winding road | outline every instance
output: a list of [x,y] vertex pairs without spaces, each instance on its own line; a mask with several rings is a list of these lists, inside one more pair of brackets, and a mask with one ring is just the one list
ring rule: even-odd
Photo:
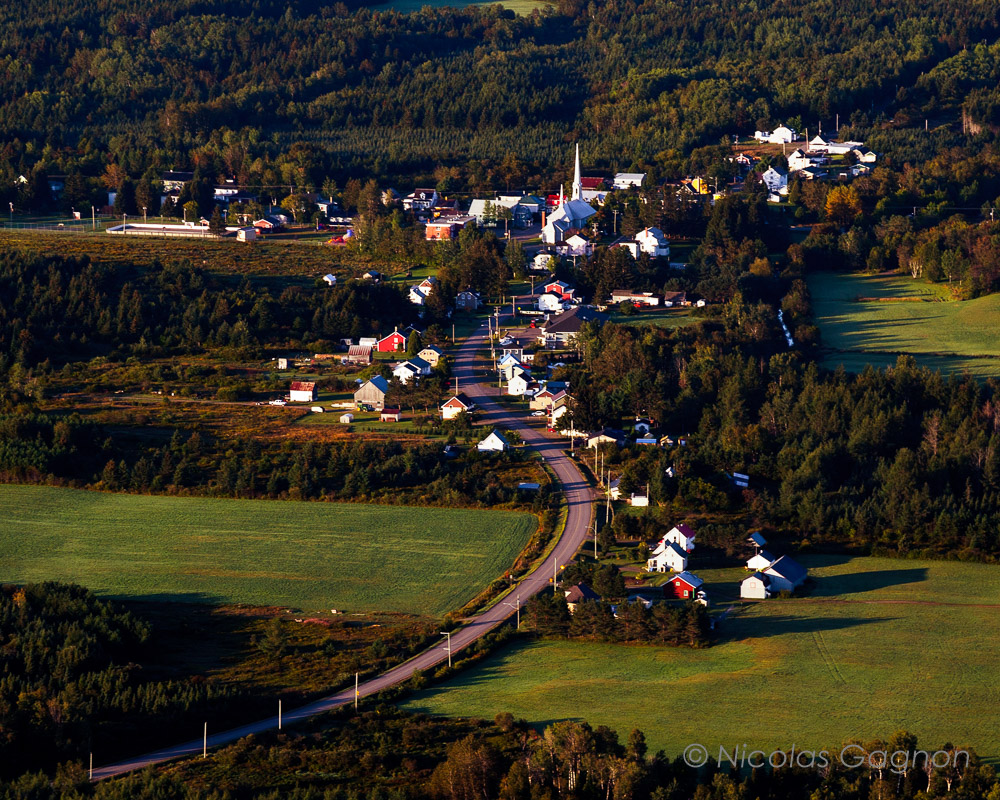
[[[518,595],[522,601],[551,586],[551,577],[555,569],[569,563],[588,536],[592,515],[592,491],[576,466],[563,452],[562,443],[549,439],[503,409],[491,397],[499,390],[486,386],[478,380],[477,352],[486,346],[486,325],[482,329],[468,337],[456,353],[453,373],[459,381],[459,389],[478,404],[478,418],[498,428],[518,431],[526,444],[539,452],[562,485],[567,505],[565,530],[551,553],[536,569],[524,577],[512,596]],[[437,645],[394,668],[361,684],[358,691],[362,698],[408,680],[417,671],[425,671],[439,665],[448,659],[447,646]],[[96,781],[117,776],[167,761],[202,754],[203,739],[199,738],[93,770],[92,779]],[[469,645],[513,615],[515,610],[501,602],[469,621],[450,636],[452,654]],[[289,725],[353,702],[356,693],[351,688],[283,713],[282,724]],[[248,735],[277,729],[276,715],[267,719],[209,735],[206,742],[210,748],[228,744]]]

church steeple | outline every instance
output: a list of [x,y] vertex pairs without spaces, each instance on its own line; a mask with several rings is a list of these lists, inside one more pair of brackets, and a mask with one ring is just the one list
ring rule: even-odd
[[576,200],[582,200],[582,186],[581,169],[579,145],[578,142],[576,146],[575,161],[574,179],[572,187],[571,199]]

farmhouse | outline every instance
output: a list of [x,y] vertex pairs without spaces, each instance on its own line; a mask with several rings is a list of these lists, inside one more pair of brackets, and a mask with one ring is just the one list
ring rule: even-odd
[[381,410],[385,405],[385,397],[389,389],[388,381],[381,374],[370,379],[355,391],[354,396],[354,402],[359,407],[363,405],[370,406],[376,410]]
[[469,291],[463,291],[456,294],[455,306],[456,310],[470,312],[475,311],[479,308],[480,302],[480,298],[475,292]]
[[788,181],[788,175],[784,170],[771,166],[761,175],[761,179],[771,193],[780,194],[783,190],[787,189]]
[[442,418],[445,421],[453,419],[463,412],[470,412],[475,408],[475,404],[463,393],[458,393],[450,398],[440,407]]
[[289,395],[290,402],[314,402],[317,398],[316,383],[312,382],[296,381],[291,383]]
[[770,577],[771,592],[793,591],[804,583],[808,575],[807,570],[797,562],[787,556],[782,556],[764,570],[764,574]]
[[431,209],[437,204],[439,199],[436,189],[416,189],[404,198],[402,202],[405,210],[410,211],[425,211]]
[[769,576],[760,572],[755,572],[742,581],[740,587],[740,596],[744,599],[767,599],[771,594],[771,580]]
[[393,374],[402,384],[407,384],[411,378],[429,375],[431,370],[430,364],[418,356],[415,357],[399,364],[393,369]]
[[600,444],[612,443],[620,447],[625,442],[626,438],[624,431],[608,428],[603,429],[589,435],[586,443],[588,448],[597,448]]
[[403,334],[399,332],[397,328],[393,333],[378,340],[376,348],[378,352],[391,352],[404,350],[406,346],[406,338]]
[[478,443],[477,448],[480,452],[501,452],[509,449],[509,444],[505,438],[498,431],[494,429],[489,435]]
[[673,542],[661,542],[653,552],[647,562],[647,570],[653,572],[683,572],[687,569],[688,559],[687,553],[683,549]]
[[765,570],[775,561],[774,556],[766,550],[759,550],[754,556],[747,560],[746,564],[746,568],[755,572]]
[[670,253],[670,247],[669,242],[662,230],[656,227],[648,227],[636,234],[634,238],[639,247],[640,251],[647,254],[652,258],[669,257]]
[[573,234],[564,241],[566,255],[571,256],[588,256],[593,254],[593,244],[587,239],[579,234]]
[[598,601],[602,598],[590,587],[584,583],[578,583],[564,590],[567,606],[570,614],[574,613],[578,605],[585,602],[593,602]]
[[663,302],[664,307],[683,306],[690,306],[691,304],[687,297],[686,292],[682,291],[664,293]]
[[679,599],[694,599],[703,583],[701,579],[692,573],[683,571],[672,578],[664,587],[664,594],[672,593],[673,596]]
[[548,410],[552,403],[554,393],[547,388],[542,388],[532,396],[529,405],[529,410]]
[[695,548],[695,532],[688,526],[684,524],[680,524],[671,529],[659,542],[675,543],[686,552],[690,553]]
[[545,283],[542,287],[542,293],[550,293],[558,296],[560,300],[572,301],[575,290],[573,287],[561,280],[556,280]]
[[781,125],[776,128],[772,131],[755,131],[754,137],[758,142],[782,144],[795,142],[799,137],[795,131],[787,126]]
[[542,343],[553,347],[559,344],[567,344],[576,336],[587,322],[593,321],[601,325],[607,319],[604,315],[585,308],[575,307],[560,314],[543,323],[540,329],[539,339]]
[[428,345],[421,350],[418,354],[418,357],[432,366],[437,366],[440,361],[444,358],[444,351],[440,348],[434,345]]
[[551,293],[543,293],[538,297],[536,305],[539,311],[548,312],[553,312],[557,313],[563,311],[563,301],[558,295]]
[[530,393],[536,385],[530,374],[522,370],[514,372],[508,382],[506,393],[511,396],[523,396]]

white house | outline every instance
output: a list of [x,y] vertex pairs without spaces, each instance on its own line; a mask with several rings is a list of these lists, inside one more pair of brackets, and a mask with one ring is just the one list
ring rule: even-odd
[[803,584],[808,576],[807,570],[797,562],[787,556],[782,556],[763,571],[770,578],[771,592],[791,591]]
[[537,307],[540,311],[557,313],[563,311],[563,301],[561,297],[552,293],[544,293],[538,297],[537,303]]
[[857,158],[860,163],[871,164],[876,163],[878,157],[876,153],[866,148],[858,148],[855,152]]
[[437,203],[439,199],[436,189],[416,189],[404,198],[402,202],[405,209],[409,211],[425,211],[434,207]]
[[451,397],[440,407],[442,418],[445,421],[453,419],[464,412],[470,412],[475,408],[475,404],[463,393],[460,393]]
[[756,572],[741,582],[740,589],[740,596],[744,599],[767,599],[771,594],[770,586],[772,581],[768,576],[760,572]]
[[323,281],[329,286],[333,286],[336,284],[337,280],[336,276],[330,273],[323,276]]
[[417,355],[411,359],[397,365],[393,370],[393,374],[402,384],[407,384],[411,378],[422,376],[429,375],[431,371],[431,365]]
[[428,296],[417,286],[413,286],[409,287],[409,301],[414,304],[419,305],[424,305]]
[[525,371],[517,357],[512,354],[505,354],[498,363],[498,370],[504,380],[509,381],[516,370]]
[[796,131],[786,126],[782,125],[776,128],[772,131],[755,131],[754,138],[760,142],[781,144],[795,142],[798,138]]
[[558,257],[553,253],[545,251],[538,252],[532,260],[530,267],[532,271],[549,271],[550,262],[554,260],[558,263]]
[[759,550],[754,556],[747,560],[746,564],[747,568],[753,571],[762,571],[767,569],[776,559],[766,550]]
[[695,548],[695,533],[688,525],[681,524],[674,527],[661,539],[661,543],[674,543],[684,550],[689,553]]
[[641,252],[648,254],[651,258],[665,257],[669,258],[670,252],[670,247],[669,242],[662,230],[656,227],[650,227],[644,229],[635,235],[635,240],[638,245]]
[[787,172],[771,166],[762,174],[761,179],[770,192],[777,194],[781,193],[783,189],[787,189],[788,179]]
[[647,562],[647,570],[653,572],[684,572],[687,568],[688,562],[687,553],[675,543],[663,543],[654,550]]
[[523,396],[529,393],[532,387],[536,386],[529,373],[522,370],[515,370],[507,383],[507,394],[513,396]]
[[478,443],[477,449],[482,452],[501,452],[509,448],[509,443],[495,428],[487,437]]
[[641,187],[647,173],[629,173],[621,172],[615,174],[613,184],[615,189],[622,190],[632,187]]
[[566,254],[570,256],[590,256],[593,252],[593,244],[587,239],[579,234],[575,234],[565,239],[566,249]]
[[289,395],[290,402],[313,402],[317,399],[316,382],[295,381],[291,383]]
[[787,160],[789,172],[793,173],[811,167],[815,161],[804,153],[803,149],[796,149],[787,156]]

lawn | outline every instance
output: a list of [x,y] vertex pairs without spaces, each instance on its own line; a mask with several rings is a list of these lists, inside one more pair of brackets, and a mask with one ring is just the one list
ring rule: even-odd
[[[892,365],[900,354],[913,354],[920,364],[946,372],[969,372],[982,378],[1000,375],[1000,339],[996,332],[1000,314],[1000,294],[964,301],[949,300],[946,286],[917,281],[905,276],[869,276],[822,273],[810,275],[808,280],[816,318],[827,353],[823,361],[832,368],[842,364],[849,370],[859,371],[869,364],[879,367]],[[857,297],[870,298],[858,302]]]
[[78,582],[104,595],[137,598],[284,606],[307,610],[388,611],[441,615],[464,604],[509,566],[537,528],[537,518],[525,513],[347,504],[155,497],[24,486],[0,486],[0,582],[57,580]]
[[657,326],[669,328],[676,328],[709,318],[693,316],[691,307],[657,308],[638,310],[636,314],[627,316],[621,313],[615,305],[609,308],[609,319],[618,324],[634,327]]
[[[1000,759],[1000,732],[991,724],[1000,696],[1000,676],[994,667],[1000,654],[1000,567],[946,562],[817,556],[804,559],[818,583],[811,597],[746,605],[721,624],[719,644],[701,651],[549,641],[513,645],[487,662],[407,701],[407,708],[441,715],[490,717],[507,710],[539,726],[567,718],[612,726],[624,737],[633,727],[643,729],[651,746],[676,757],[690,743],[699,742],[717,754],[719,745],[749,744],[759,748],[832,747],[851,737],[869,739],[905,729],[917,734],[922,744],[936,747],[946,742],[973,746],[994,764]],[[735,589],[739,569],[701,572],[717,598]]]

